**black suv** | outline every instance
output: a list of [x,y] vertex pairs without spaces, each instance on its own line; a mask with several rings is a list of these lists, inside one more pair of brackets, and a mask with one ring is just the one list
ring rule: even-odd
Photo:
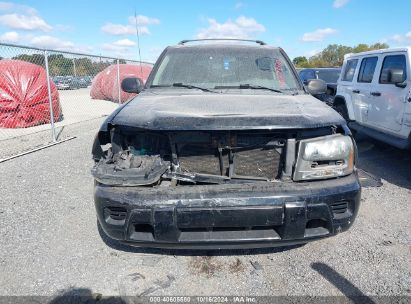
[[325,83],[320,80],[310,80],[305,89],[288,57],[281,48],[270,47],[261,42],[207,42],[183,41],[179,45],[167,47],[157,61],[144,87],[139,79],[127,77],[122,84],[122,90],[140,94],[120,107],[106,119],[96,137],[93,148],[95,188],[94,197],[99,224],[110,238],[136,246],[191,248],[236,248],[281,246],[302,243],[334,235],[350,228],[356,216],[360,200],[360,186],[355,166],[356,148],[345,120],[335,111],[310,95],[325,91]]

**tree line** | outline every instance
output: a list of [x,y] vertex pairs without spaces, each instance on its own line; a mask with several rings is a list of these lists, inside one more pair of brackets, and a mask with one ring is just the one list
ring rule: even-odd
[[332,44],[327,46],[327,47],[317,54],[308,58],[304,56],[299,56],[294,58],[293,61],[294,65],[298,68],[329,67],[338,67],[342,66],[345,54],[352,53],[356,53],[368,51],[373,50],[389,48],[389,45],[385,43],[375,43],[370,45],[366,44],[359,44],[353,47],[342,45]]
[[[85,57],[77,58],[68,58],[61,54],[50,54],[48,57],[49,72],[50,76],[70,76],[68,75],[84,76],[88,75],[93,76],[104,69],[113,64],[117,63],[117,59],[109,60],[106,58],[95,58],[94,61],[89,58]],[[15,56],[11,58],[15,60],[20,60],[28,62],[39,65],[45,68],[45,60],[44,55],[40,54],[33,54],[31,55],[25,54]],[[121,64],[125,64],[127,62],[121,58],[119,61]]]

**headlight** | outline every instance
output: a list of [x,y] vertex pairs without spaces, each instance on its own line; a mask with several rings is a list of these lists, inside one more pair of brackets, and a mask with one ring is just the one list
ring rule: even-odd
[[300,142],[298,155],[294,175],[294,181],[304,180],[323,179],[348,175],[353,172],[354,162],[354,148],[352,140],[349,136],[339,135],[331,135],[312,139],[302,140]]

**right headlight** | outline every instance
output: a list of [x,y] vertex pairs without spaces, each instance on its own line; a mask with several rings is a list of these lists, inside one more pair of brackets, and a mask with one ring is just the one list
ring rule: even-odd
[[308,180],[324,179],[348,175],[353,172],[354,164],[354,147],[351,137],[338,134],[303,140],[300,141],[298,155],[293,179],[296,181]]

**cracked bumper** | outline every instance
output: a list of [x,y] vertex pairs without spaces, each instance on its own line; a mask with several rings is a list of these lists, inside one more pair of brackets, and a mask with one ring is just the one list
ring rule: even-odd
[[330,180],[299,183],[257,183],[237,185],[185,186],[169,188],[117,187],[95,184],[95,203],[98,219],[103,230],[109,237],[135,246],[169,248],[249,248],[281,246],[302,243],[334,235],[348,229],[352,224],[359,208],[361,188],[356,173],[346,177]]

